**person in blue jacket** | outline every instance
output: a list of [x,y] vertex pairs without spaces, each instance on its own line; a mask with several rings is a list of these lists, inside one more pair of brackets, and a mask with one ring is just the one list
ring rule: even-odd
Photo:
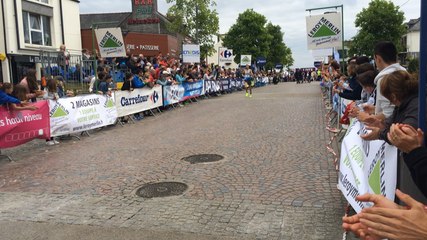
[[143,88],[144,86],[145,85],[143,79],[144,81],[144,71],[141,69],[140,68],[137,72],[137,73],[134,77],[132,81],[132,84],[133,88],[137,89],[138,88]]
[[34,110],[39,109],[35,106],[32,106],[27,103],[23,103],[18,99],[10,95],[13,91],[13,85],[9,83],[3,83],[3,84],[0,89],[0,105],[9,105],[14,110]]

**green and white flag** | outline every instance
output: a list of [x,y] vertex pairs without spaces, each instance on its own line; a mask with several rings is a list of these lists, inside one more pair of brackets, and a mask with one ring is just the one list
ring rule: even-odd
[[100,54],[102,58],[111,57],[124,57],[126,56],[126,52],[125,45],[123,39],[122,33],[121,32],[121,28],[105,28],[101,29],[96,29],[95,31],[99,49],[100,49]]
[[329,13],[320,15],[310,16],[306,16],[307,38],[308,49],[320,49],[338,47],[342,47],[342,31],[341,12],[335,13]]

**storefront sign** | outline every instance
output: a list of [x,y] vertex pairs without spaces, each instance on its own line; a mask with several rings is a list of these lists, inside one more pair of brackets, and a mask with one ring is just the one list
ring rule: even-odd
[[160,49],[161,48],[157,45],[139,45],[131,44],[127,44],[126,47],[129,50],[134,50],[136,49],[148,51],[159,51]]
[[133,17],[128,20],[128,24],[132,25],[135,24],[155,24],[160,22],[160,19],[155,16],[154,14],[156,11],[155,1],[151,0],[134,0],[132,1],[133,7],[133,12],[132,16]]

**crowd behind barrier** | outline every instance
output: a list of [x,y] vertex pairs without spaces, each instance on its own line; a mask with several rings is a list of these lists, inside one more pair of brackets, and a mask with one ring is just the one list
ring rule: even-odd
[[[5,106],[0,106],[0,149],[18,146],[36,138],[45,139],[83,132],[115,124],[118,118],[134,114],[169,106],[204,96],[212,96],[223,93],[230,93],[242,90],[243,84],[241,79],[221,79],[220,81],[212,80],[201,80],[193,82],[185,82],[181,84],[162,86],[158,85],[152,88],[135,89],[131,91],[112,91],[111,95],[91,94],[85,94],[72,97],[61,98],[54,100],[42,100],[35,103],[38,109],[34,111],[29,110],[17,111],[12,111]],[[261,87],[266,85],[265,79],[259,79],[257,86]]]
[[[397,51],[392,42],[379,42],[375,48],[375,68],[367,57],[351,58],[348,62],[348,76],[343,75],[339,70],[339,63],[332,61],[322,67],[322,75],[321,90],[326,110],[326,129],[331,133],[326,148],[332,154],[338,175],[338,188],[348,202],[343,220],[344,240],[347,236],[347,230],[352,232],[363,239],[381,239],[386,238],[405,239],[411,234],[417,239],[426,239],[427,224],[418,224],[418,219],[427,219],[425,209],[427,190],[425,182],[426,158],[422,131],[418,130],[418,80],[397,62]],[[402,222],[392,228],[383,228],[397,221]],[[404,227],[408,224],[416,226],[410,231]],[[398,218],[406,214],[414,217]],[[405,209],[397,204],[408,204]],[[356,212],[348,216],[352,210]],[[376,221],[382,216],[381,222]],[[400,190],[410,194],[405,195]]]

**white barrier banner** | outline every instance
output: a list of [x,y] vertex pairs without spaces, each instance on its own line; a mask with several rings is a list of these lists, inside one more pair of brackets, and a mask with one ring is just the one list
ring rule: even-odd
[[152,109],[159,107],[163,105],[163,95],[161,86],[158,86],[151,89],[146,88],[140,89],[135,89],[132,91],[116,91],[114,95],[116,100],[115,102],[118,114],[118,117],[126,116],[132,114]]
[[339,170],[338,186],[347,200],[358,214],[364,208],[372,205],[369,203],[364,203],[360,202],[355,199],[358,195],[362,195],[366,193],[380,194],[385,196],[394,202],[397,177],[397,148],[383,141],[378,140],[374,141],[365,141],[359,136],[367,133],[367,131],[362,123],[354,119],[348,129],[341,146],[340,171]]
[[97,39],[101,57],[105,58],[110,57],[125,57],[126,55],[126,51],[121,30],[121,28],[103,28],[101,29],[97,29],[95,30],[96,36]]
[[51,136],[60,136],[89,130],[113,124],[117,118],[117,111],[113,99],[102,95],[90,94],[92,95],[86,95],[68,98],[62,98],[56,101],[49,100],[50,121],[51,127]]

